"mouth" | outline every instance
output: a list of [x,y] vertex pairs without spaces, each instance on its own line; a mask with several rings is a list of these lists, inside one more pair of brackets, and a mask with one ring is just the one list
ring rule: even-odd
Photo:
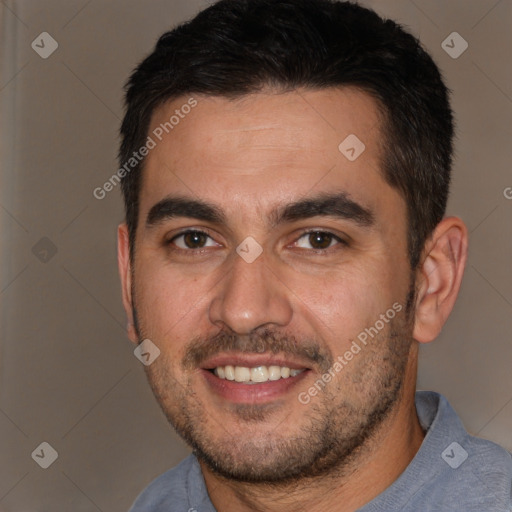
[[267,402],[282,398],[310,373],[311,369],[307,367],[301,362],[262,354],[245,354],[237,356],[225,354],[217,357],[205,363],[200,370],[204,377],[208,388],[216,394],[233,403],[260,403]]
[[210,371],[219,378],[239,383],[252,385],[258,383],[262,383],[272,381],[277,381],[281,379],[287,379],[291,377],[296,377],[306,369],[297,369],[284,366],[276,366],[278,365],[250,367],[242,366],[224,365],[226,366],[218,366]]

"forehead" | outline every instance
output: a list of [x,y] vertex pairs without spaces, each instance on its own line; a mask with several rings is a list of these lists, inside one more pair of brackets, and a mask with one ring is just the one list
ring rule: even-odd
[[[274,208],[276,204],[291,201],[314,192],[341,190],[368,207],[378,210],[390,202],[400,202],[401,198],[383,179],[381,171],[381,125],[377,103],[370,95],[352,88],[296,91],[284,93],[268,91],[234,99],[194,95],[180,97],[163,105],[154,112],[148,134],[156,144],[146,158],[141,194],[141,216],[167,195],[184,195],[218,204],[228,213],[247,218]],[[196,104],[191,109],[183,106]]]

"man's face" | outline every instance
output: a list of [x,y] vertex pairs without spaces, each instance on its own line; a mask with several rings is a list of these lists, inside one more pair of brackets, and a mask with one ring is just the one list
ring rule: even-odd
[[[143,175],[134,264],[133,297],[141,340],[149,337],[162,353],[147,369],[149,381],[164,412],[181,435],[194,446],[200,458],[223,475],[241,480],[268,481],[317,474],[342,463],[369,436],[397,403],[408,359],[412,328],[406,317],[406,302],[411,283],[407,253],[406,202],[383,179],[381,169],[383,138],[375,102],[367,95],[352,89],[255,94],[238,100],[196,96],[197,104],[148,154]],[[149,134],[188,101],[188,96],[169,103],[154,112]],[[176,198],[207,203],[211,208],[171,201]],[[352,133],[365,145],[364,152],[354,137],[338,147]]]

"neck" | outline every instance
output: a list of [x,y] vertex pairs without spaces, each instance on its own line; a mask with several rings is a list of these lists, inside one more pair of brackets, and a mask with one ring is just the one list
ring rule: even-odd
[[354,511],[369,502],[381,493],[397,479],[414,457],[421,445],[424,435],[417,416],[414,400],[416,377],[416,363],[409,365],[405,378],[401,396],[394,408],[372,437],[358,450],[349,463],[344,465],[342,471],[334,471],[330,474],[321,477],[298,480],[292,483],[278,484],[258,484],[230,481],[214,473],[201,460],[200,463],[210,498],[217,511],[224,512],[235,510],[242,512],[295,512],[299,503],[301,508],[313,512],[325,511],[327,507],[343,512]]

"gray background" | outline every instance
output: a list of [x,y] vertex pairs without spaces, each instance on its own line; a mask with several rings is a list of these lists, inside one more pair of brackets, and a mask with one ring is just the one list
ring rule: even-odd
[[[189,452],[168,426],[147,385],[142,368],[125,334],[116,263],[116,225],[123,219],[119,190],[98,201],[91,193],[116,171],[117,134],[122,114],[122,85],[135,64],[151,50],[159,34],[197,12],[206,2],[198,0],[72,0],[1,0],[0,135],[1,154],[0,221],[1,250],[0,275],[0,512],[63,511],[126,511],[134,498],[150,480],[182,459]],[[512,202],[503,194],[512,184],[510,161],[512,150],[512,0],[480,0],[365,1],[383,15],[399,20],[419,36],[439,64],[452,91],[458,126],[457,155],[449,213],[461,216],[470,228],[470,256],[460,296],[453,313],[438,341],[422,348],[418,388],[438,390],[449,398],[470,431],[495,441],[512,450],[512,385],[510,333],[512,329],[512,230],[511,226]],[[42,441],[50,443],[60,456],[48,469],[41,469],[30,455]],[[42,59],[31,47],[32,40],[46,30],[60,45],[48,59]],[[450,58],[440,44],[455,30],[469,43],[469,48],[457,59]]]

